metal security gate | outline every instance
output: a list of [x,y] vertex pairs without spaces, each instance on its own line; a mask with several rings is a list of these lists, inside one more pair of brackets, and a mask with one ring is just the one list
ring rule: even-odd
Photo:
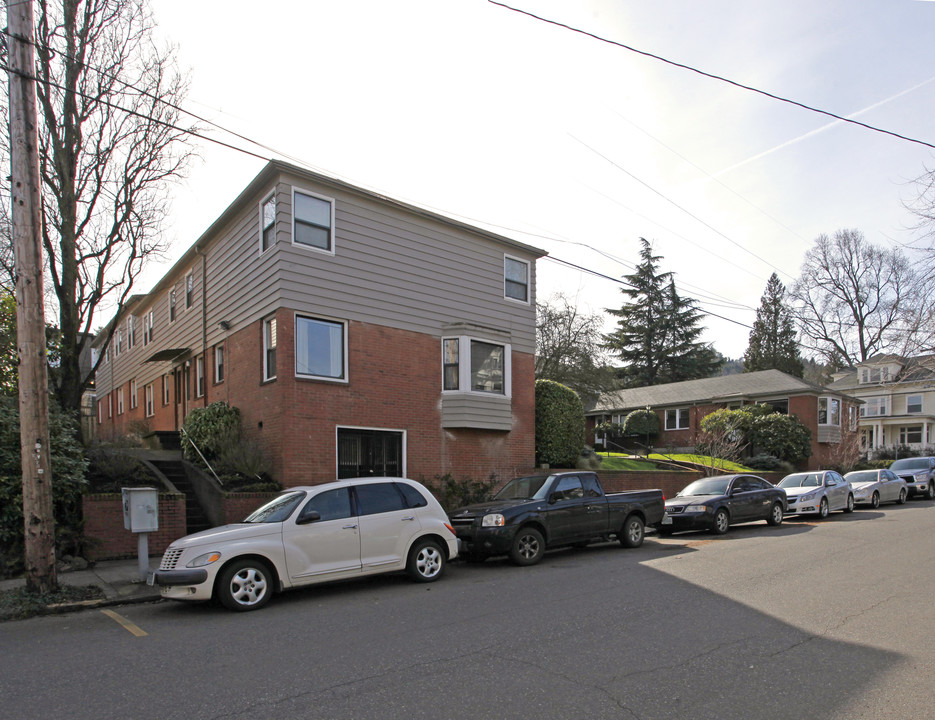
[[377,430],[343,429],[338,428],[338,479],[358,477],[401,477],[403,473],[403,433]]

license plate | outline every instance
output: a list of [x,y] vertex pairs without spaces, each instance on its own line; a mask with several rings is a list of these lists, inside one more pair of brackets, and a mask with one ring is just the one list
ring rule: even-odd
[[146,583],[149,586],[153,586],[155,581],[154,578],[154,572],[151,570],[147,572]]
[[671,525],[672,523],[672,518],[666,514],[663,518],[661,524],[666,525]]

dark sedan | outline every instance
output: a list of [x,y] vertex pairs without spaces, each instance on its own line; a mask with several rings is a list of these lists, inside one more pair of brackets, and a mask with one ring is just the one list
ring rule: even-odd
[[758,476],[739,474],[700,479],[690,484],[673,498],[666,501],[666,514],[657,529],[662,535],[691,530],[708,530],[719,535],[727,532],[731,524],[762,520],[773,526],[781,525],[786,507],[786,493]]

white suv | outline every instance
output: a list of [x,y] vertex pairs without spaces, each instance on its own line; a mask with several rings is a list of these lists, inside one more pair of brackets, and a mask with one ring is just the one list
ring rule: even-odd
[[242,523],[227,525],[183,537],[168,546],[158,570],[149,572],[148,583],[160,585],[163,598],[182,600],[207,600],[215,596],[229,609],[241,611],[258,609],[267,603],[274,592],[305,585],[405,569],[418,582],[432,582],[441,577],[447,561],[457,556],[457,538],[439,502],[419,483],[404,478],[360,478],[286,490],[248,516]]

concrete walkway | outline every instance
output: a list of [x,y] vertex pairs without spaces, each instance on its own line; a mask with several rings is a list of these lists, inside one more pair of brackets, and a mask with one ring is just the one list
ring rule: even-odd
[[[95,586],[100,588],[104,598],[76,603],[71,603],[66,606],[56,608],[64,610],[72,606],[76,609],[84,607],[98,607],[106,605],[153,601],[161,598],[158,586],[149,586],[140,577],[139,560],[135,558],[126,560],[101,561],[84,570],[61,572],[56,575],[60,584],[72,586]],[[25,579],[0,580],[0,591],[14,589],[25,586]],[[157,568],[162,556],[150,556],[149,561],[149,568]]]

